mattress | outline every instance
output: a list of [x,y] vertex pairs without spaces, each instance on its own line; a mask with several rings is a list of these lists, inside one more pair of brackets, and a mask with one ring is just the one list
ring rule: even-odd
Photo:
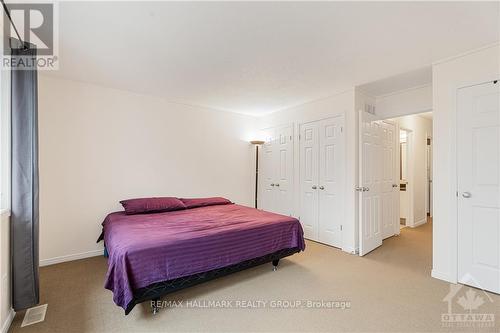
[[134,290],[145,287],[153,283],[169,280],[228,266],[247,260],[259,257],[287,248],[297,248],[304,250],[305,246],[302,227],[297,219],[235,204],[229,204],[195,208],[177,211],[149,214],[126,215],[124,211],[109,214],[103,223],[103,236],[108,254],[108,269],[104,288],[113,291],[113,299],[115,303],[125,309],[133,297]]

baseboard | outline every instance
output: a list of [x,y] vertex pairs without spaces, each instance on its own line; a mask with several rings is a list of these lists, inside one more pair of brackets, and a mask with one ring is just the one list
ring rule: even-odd
[[453,281],[455,280],[451,278],[450,274],[442,272],[437,271],[434,269],[432,269],[431,272],[431,276],[434,278],[448,282],[452,283],[456,283],[456,281]]
[[80,253],[62,256],[46,259],[40,260],[39,266],[45,266],[66,262],[81,259],[92,257],[96,256],[103,255],[103,251],[102,249],[100,250],[96,250]]
[[6,333],[8,332],[12,322],[15,316],[15,311],[12,309],[11,309],[8,316],[5,321],[2,325],[1,333]]
[[359,254],[359,249],[352,247],[343,247],[342,250],[343,252],[347,252],[347,253],[355,255]]
[[418,221],[409,227],[414,228],[415,228],[420,226],[426,223],[427,223],[427,218],[425,218],[423,219]]

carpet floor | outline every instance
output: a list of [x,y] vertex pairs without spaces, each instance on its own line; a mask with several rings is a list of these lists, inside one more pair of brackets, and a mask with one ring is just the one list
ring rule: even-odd
[[[40,269],[41,304],[49,303],[45,321],[21,328],[24,312],[17,313],[9,332],[285,332],[469,332],[500,332],[500,296],[464,286],[452,300],[451,313],[477,313],[494,315],[496,322],[476,322],[472,328],[468,322],[445,325],[442,321],[442,314],[448,314],[448,303],[443,300],[450,290],[450,284],[431,278],[432,242],[432,222],[414,229],[404,228],[399,236],[385,240],[383,246],[362,258],[331,247],[308,241],[306,251],[281,261],[277,271],[273,273],[271,264],[267,264],[218,279],[166,296],[165,301],[176,301],[153,317],[149,304],[145,303],[136,306],[129,316],[125,316],[122,309],[114,305],[111,292],[103,288],[107,265],[105,257],[97,257],[44,267]],[[464,303],[473,309],[464,311]],[[312,307],[310,301],[316,301]]]

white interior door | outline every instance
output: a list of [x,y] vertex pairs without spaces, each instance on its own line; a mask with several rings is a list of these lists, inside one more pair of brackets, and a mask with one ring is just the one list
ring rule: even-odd
[[318,213],[319,229],[318,237],[320,242],[338,247],[342,247],[342,240],[341,227],[343,219],[343,209],[344,204],[343,200],[344,182],[344,148],[343,117],[337,117],[320,121],[318,134],[319,142],[319,176],[317,190],[319,202],[319,209]]
[[462,283],[494,292],[500,294],[500,126],[500,83],[487,83],[466,88],[459,89],[457,103],[457,165],[458,187],[458,281]]
[[399,164],[397,160],[399,143],[399,130],[396,123],[389,121],[379,121],[380,127],[382,163],[381,171],[382,175],[380,186],[380,192],[382,212],[382,238],[385,239],[399,233],[399,212],[400,208],[399,201]]
[[303,227],[305,237],[312,240],[318,240],[319,229],[318,226],[318,200],[319,158],[319,124],[316,122],[311,123],[301,124],[299,129],[300,135],[299,170],[300,168],[300,220]]
[[276,138],[274,147],[275,151],[275,167],[276,179],[274,183],[275,199],[275,212],[285,215],[292,215],[293,199],[293,125],[276,128]]
[[359,254],[362,256],[382,245],[382,202],[381,195],[382,167],[383,163],[382,158],[382,145],[381,134],[382,130],[379,122],[374,121],[374,116],[361,110],[359,116],[359,133],[360,137],[359,142],[359,162],[360,168],[359,177],[360,177],[358,190],[360,194],[360,208],[359,219],[360,247]]
[[274,185],[276,177],[274,163],[275,165],[275,133],[275,129],[264,129],[265,141],[260,151],[259,162],[259,189],[258,207],[263,210],[268,211],[273,211],[276,209],[275,200]]

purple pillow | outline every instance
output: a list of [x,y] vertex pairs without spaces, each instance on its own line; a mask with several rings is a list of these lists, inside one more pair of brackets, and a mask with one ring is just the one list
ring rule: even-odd
[[184,203],[177,198],[173,197],[154,197],[150,198],[143,198],[124,200],[120,202],[124,208],[127,215],[145,213],[172,211],[186,209]]
[[188,209],[191,208],[202,207],[216,205],[224,205],[233,203],[229,200],[222,197],[212,197],[208,198],[189,198],[191,199],[182,198],[180,199]]

